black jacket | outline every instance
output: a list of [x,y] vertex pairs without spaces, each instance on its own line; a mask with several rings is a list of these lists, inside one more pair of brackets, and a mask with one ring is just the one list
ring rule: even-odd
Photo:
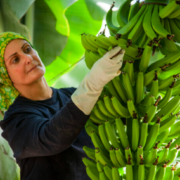
[[75,90],[75,88],[65,88],[57,89],[53,88],[53,95],[50,99],[39,101],[33,101],[20,96],[18,96],[14,102],[9,108],[5,115],[4,119],[0,123],[0,125],[3,130],[2,136],[7,140],[14,153],[17,162],[20,167],[21,180],[89,180],[89,178],[86,174],[86,170],[81,158],[86,156],[82,148],[85,145],[94,149],[94,147],[90,138],[85,131],[84,126],[89,117],[90,116],[84,114],[72,101],[70,97]]

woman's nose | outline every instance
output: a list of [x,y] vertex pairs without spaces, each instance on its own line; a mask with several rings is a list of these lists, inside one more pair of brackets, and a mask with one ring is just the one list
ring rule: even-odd
[[31,55],[27,54],[24,53],[23,56],[24,61],[25,59],[26,64],[27,64],[31,63],[33,59]]

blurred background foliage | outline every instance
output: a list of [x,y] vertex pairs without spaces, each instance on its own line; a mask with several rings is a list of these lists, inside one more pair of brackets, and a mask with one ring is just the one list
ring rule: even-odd
[[[31,41],[41,58],[46,67],[45,77],[49,85],[50,86],[58,88],[63,87],[77,87],[89,70],[86,66],[83,58],[84,56],[84,50],[81,44],[81,33],[88,33],[96,35],[104,28],[105,20],[105,15],[113,1],[111,0],[57,0],[0,0],[0,32],[11,31],[19,33],[27,37]],[[0,180],[20,180],[20,175],[19,168],[13,157],[13,153],[6,140],[0,135]],[[116,7],[119,7],[123,0],[116,3]],[[0,113],[0,121],[4,118]],[[0,134],[3,132],[0,128]]]

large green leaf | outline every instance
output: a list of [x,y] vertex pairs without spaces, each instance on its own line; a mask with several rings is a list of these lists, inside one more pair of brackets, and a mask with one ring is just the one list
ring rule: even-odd
[[68,41],[60,56],[56,58],[56,59],[53,63],[46,67],[46,72],[45,77],[49,85],[53,85],[55,81],[71,67],[79,61],[82,57],[84,53],[84,49],[81,43],[81,34],[85,32],[86,33],[94,34],[96,35],[101,27],[102,23],[102,21],[97,21],[93,19],[90,15],[85,2],[84,0],[79,0],[73,4],[66,10],[65,14],[68,20],[68,21],[70,28],[70,35],[68,39]]
[[[3,180],[19,180],[20,178],[20,171],[19,167],[16,163],[15,159],[13,157],[13,153],[7,141],[1,136],[0,137],[0,179]],[[2,129],[0,127],[0,134],[2,133]]]
[[12,11],[10,5],[9,5],[7,0],[1,0],[0,3],[0,20],[1,32],[4,31],[11,31],[15,32],[20,33],[28,38],[30,38],[29,36],[27,27],[23,25],[19,22],[19,20],[16,16]]
[[19,1],[15,0],[6,0],[7,3],[14,14],[18,19],[22,18],[22,16],[26,13],[28,9],[35,0],[17,0]]
[[34,24],[34,36],[33,43],[34,41],[34,46],[38,52],[42,60],[45,65],[46,66],[52,63],[52,62],[56,57],[60,55],[65,46],[67,42],[67,36],[65,36],[57,32],[56,27],[56,18],[51,10],[47,4],[44,0],[37,0],[39,1],[35,1],[35,5]]
[[62,1],[58,0],[48,1],[50,0],[45,0],[45,1],[48,5],[55,16],[57,21],[56,24],[56,30],[61,34],[67,36],[69,36],[69,31],[70,31],[68,22],[66,17],[65,16],[65,10],[76,1],[74,0]]

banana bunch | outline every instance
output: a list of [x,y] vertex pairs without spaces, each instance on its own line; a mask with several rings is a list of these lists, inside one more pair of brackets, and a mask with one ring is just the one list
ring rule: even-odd
[[85,146],[83,148],[87,156],[83,160],[88,176],[93,180],[109,180],[134,180],[176,180],[180,179],[180,167],[178,163],[180,144],[180,122],[179,118],[180,114],[180,48],[178,44],[180,37],[179,29],[180,27],[180,0],[146,0],[141,3],[138,0],[135,4],[131,5],[131,0],[126,0],[119,8],[117,14],[117,20],[119,27],[114,26],[112,19],[114,2],[107,13],[106,20],[111,36],[105,37],[105,30],[97,36],[83,33],[81,37],[82,44],[85,49],[85,63],[90,70],[94,63],[113,47],[119,46],[126,51],[123,60],[122,73],[106,84],[96,104],[93,109],[89,119],[85,126],[86,132],[90,136],[96,149],[91,149]]

